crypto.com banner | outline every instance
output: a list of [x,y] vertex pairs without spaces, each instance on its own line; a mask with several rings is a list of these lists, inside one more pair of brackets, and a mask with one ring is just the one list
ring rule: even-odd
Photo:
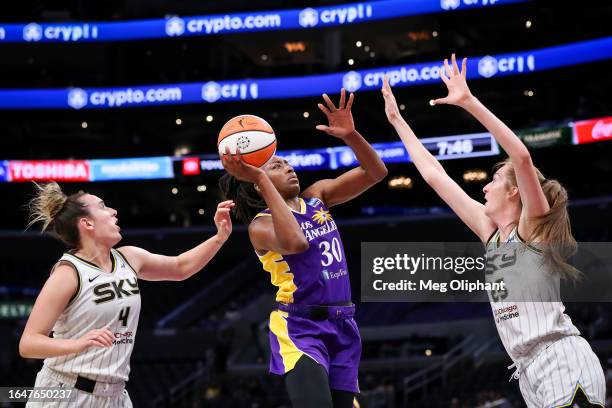
[[22,24],[0,24],[0,42],[23,42],[27,43],[50,42],[96,42],[138,40],[162,38],[180,38],[188,36],[198,36],[278,30],[308,29],[344,25],[409,16],[502,5],[532,0],[382,0],[312,8],[196,16],[176,16],[165,19],[138,20],[119,22],[36,23]]
[[[384,75],[388,75],[392,86],[413,86],[440,82],[441,61],[432,62],[310,76],[220,81],[211,81],[204,83],[190,83],[109,88],[29,89],[0,90],[0,109],[100,109],[177,104],[208,103],[270,99],[283,99],[316,96],[326,93],[336,93],[343,87],[350,92],[380,89]],[[471,57],[468,61],[468,79],[487,78],[531,73],[556,68],[612,59],[612,37],[540,49],[505,54]]]

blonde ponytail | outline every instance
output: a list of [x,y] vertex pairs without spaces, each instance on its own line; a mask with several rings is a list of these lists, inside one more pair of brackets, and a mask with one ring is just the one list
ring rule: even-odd
[[80,217],[88,216],[89,214],[85,205],[78,199],[87,193],[81,192],[68,196],[64,194],[59,185],[55,182],[48,182],[50,183],[40,184],[34,183],[37,192],[35,197],[29,203],[29,218],[27,226],[29,229],[34,223],[42,222],[42,232],[52,226],[55,234],[65,243],[69,246],[75,248],[79,246],[80,242],[80,236],[77,224]]

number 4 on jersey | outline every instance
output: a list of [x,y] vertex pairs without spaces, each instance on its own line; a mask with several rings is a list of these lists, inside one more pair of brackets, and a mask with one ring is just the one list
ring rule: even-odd
[[122,322],[122,326],[125,327],[126,327],[128,323],[128,319],[130,312],[130,307],[126,307],[122,309],[121,309],[118,320]]

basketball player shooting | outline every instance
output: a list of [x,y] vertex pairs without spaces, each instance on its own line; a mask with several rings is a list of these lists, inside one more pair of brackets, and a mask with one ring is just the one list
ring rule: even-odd
[[375,151],[355,129],[351,112],[354,95],[350,95],[347,102],[342,89],[338,108],[326,94],[319,107],[328,119],[329,125],[320,125],[316,128],[340,139],[353,149],[360,165],[336,178],[318,181],[300,193],[300,185],[298,177],[289,163],[280,157],[274,156],[260,168],[245,163],[239,154],[231,155],[229,149],[221,160],[228,173],[221,178],[220,187],[227,198],[236,201],[236,214],[248,227],[250,240],[263,267],[270,275],[272,284],[278,288],[276,296],[277,306],[270,316],[269,337],[271,349],[270,373],[285,376],[285,383],[292,405],[297,408],[318,407],[348,408],[353,406],[354,395],[359,392],[357,379],[361,348],[361,340],[354,316],[346,257],[337,227],[328,209],[353,199],[383,179],[387,173],[386,167]]

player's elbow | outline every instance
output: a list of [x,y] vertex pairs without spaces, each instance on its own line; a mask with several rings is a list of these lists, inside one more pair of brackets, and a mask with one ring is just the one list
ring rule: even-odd
[[517,151],[511,158],[512,163],[515,165],[523,167],[529,167],[533,166],[531,155],[527,148],[523,145],[522,148]]
[[382,167],[378,168],[373,172],[372,173],[370,177],[376,183],[381,182],[388,174],[388,169],[383,164]]
[[423,171],[421,175],[426,183],[430,186],[434,188],[438,183],[441,179],[441,178],[445,173],[444,171],[440,172],[439,169],[433,168],[427,171]]
[[297,236],[289,241],[285,249],[285,254],[295,254],[299,253],[304,252],[309,249],[309,244],[305,236],[298,234],[302,236]]
[[170,269],[172,272],[168,274],[165,280],[174,281],[183,281],[190,277],[194,273],[190,270],[193,268],[185,258],[181,255],[175,257],[174,267]]
[[32,353],[31,348],[29,345],[28,335],[24,334],[21,337],[19,344],[19,355],[23,358],[32,358]]

